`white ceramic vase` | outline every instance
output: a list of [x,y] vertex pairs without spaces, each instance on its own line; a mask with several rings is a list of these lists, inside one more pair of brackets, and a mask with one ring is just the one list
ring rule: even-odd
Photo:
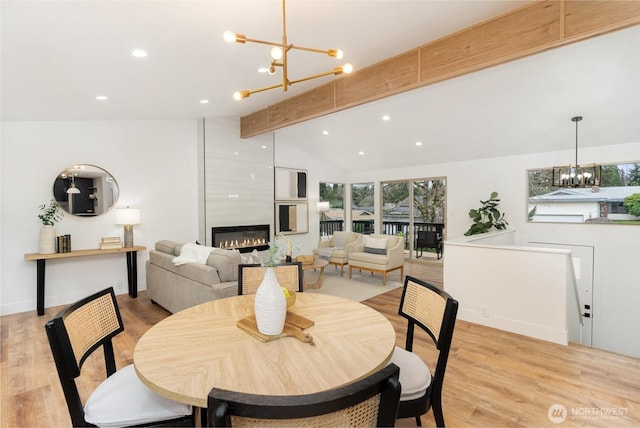
[[286,299],[275,274],[275,267],[266,268],[264,277],[255,295],[255,311],[257,326],[260,333],[267,335],[279,335],[283,331],[286,314]]
[[40,232],[39,243],[39,254],[49,254],[56,253],[56,232],[54,226],[46,225],[41,228]]

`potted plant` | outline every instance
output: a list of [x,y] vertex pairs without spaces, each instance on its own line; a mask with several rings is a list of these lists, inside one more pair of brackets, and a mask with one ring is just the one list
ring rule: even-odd
[[63,218],[63,212],[57,202],[52,199],[48,205],[44,204],[40,206],[40,214],[38,214],[38,219],[42,222],[42,227],[40,231],[39,252],[41,254],[50,254],[56,252],[56,238],[55,223],[59,221]]
[[497,192],[492,192],[490,197],[491,198],[485,201],[480,201],[482,205],[477,209],[471,209],[469,212],[469,216],[474,222],[469,229],[464,235],[467,236],[488,232],[493,227],[499,230],[504,230],[508,224],[503,214],[498,209],[498,204],[500,200]]

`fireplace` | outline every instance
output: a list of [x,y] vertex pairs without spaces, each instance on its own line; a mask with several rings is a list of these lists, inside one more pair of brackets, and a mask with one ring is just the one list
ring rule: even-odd
[[214,247],[228,249],[236,249],[243,253],[250,252],[255,249],[259,251],[269,249],[270,225],[249,225],[247,226],[212,227],[212,242]]

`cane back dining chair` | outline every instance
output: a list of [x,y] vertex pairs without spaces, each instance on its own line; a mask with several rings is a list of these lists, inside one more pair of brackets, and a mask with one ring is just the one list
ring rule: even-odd
[[[255,294],[262,281],[267,268],[258,264],[240,264],[238,267],[238,295],[251,294]],[[280,286],[292,291],[299,292],[303,292],[303,277],[302,264],[299,262],[291,262],[289,263],[283,263],[275,266],[275,274]]]
[[[86,426],[116,427],[141,425],[148,426],[193,426],[194,422],[192,407],[162,397],[148,389],[139,379],[132,364],[116,371],[112,338],[124,330],[124,327],[113,288],[107,288],[75,303],[62,310],[50,321],[45,325],[47,335],[72,422],[73,427]],[[83,364],[92,353],[101,348],[103,349],[107,377],[90,395],[83,406],[75,380],[80,376]]]
[[[415,417],[417,425],[421,426],[420,416],[432,409],[437,427],[445,427],[441,397],[444,377],[458,309],[458,302],[447,293],[426,282],[410,276],[406,276],[399,309],[399,314],[408,320],[405,349],[396,346],[391,361],[400,368],[400,380],[402,391],[398,412],[398,418]],[[424,330],[434,343],[438,351],[438,356],[435,369],[432,376],[430,369],[418,355],[412,352],[415,325]]]
[[208,396],[208,426],[239,427],[243,426],[256,427],[274,426],[281,427],[386,427],[394,425],[400,397],[399,370],[397,366],[390,364],[377,372],[359,381],[343,387],[313,394],[293,396],[266,396],[235,392],[213,388]]

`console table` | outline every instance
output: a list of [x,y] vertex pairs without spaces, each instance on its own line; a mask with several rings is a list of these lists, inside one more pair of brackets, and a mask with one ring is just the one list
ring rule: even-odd
[[45,264],[46,260],[50,260],[90,256],[97,256],[118,253],[126,253],[127,272],[128,280],[128,294],[133,298],[137,298],[137,252],[145,250],[145,246],[135,246],[113,249],[107,249],[103,250],[97,249],[78,250],[64,253],[38,254],[40,253],[24,254],[26,260],[37,260],[37,315],[44,315],[45,272]]

